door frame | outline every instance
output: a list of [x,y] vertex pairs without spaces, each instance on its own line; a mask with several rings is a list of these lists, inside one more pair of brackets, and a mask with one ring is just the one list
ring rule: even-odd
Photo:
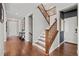
[[[31,14],[28,16],[28,19],[29,19],[29,23],[31,22],[32,24],[29,24],[29,27],[30,29],[29,29],[29,39],[31,43],[33,42],[33,14]],[[31,37],[31,40],[30,40],[30,37]],[[30,19],[31,16],[31,19]],[[31,35],[31,36],[30,36]]]
[[[59,40],[59,43],[63,43],[64,42],[64,16],[62,16],[63,15],[63,12],[62,11],[60,11],[60,23],[59,24],[60,24],[60,40]],[[63,30],[61,30],[62,26],[63,25]],[[61,22],[63,21],[63,24],[61,24]],[[61,38],[62,38],[63,41],[61,41]],[[63,36],[61,37],[62,34]],[[61,20],[63,20],[61,21]]]
[[[33,15],[32,17],[34,18],[34,17],[33,12],[28,13],[25,17],[25,41],[26,41],[30,42],[29,37],[29,16]],[[33,42],[33,28],[32,30],[32,44]],[[32,22],[33,24],[33,21]],[[33,27],[33,26],[32,25],[32,27]]]

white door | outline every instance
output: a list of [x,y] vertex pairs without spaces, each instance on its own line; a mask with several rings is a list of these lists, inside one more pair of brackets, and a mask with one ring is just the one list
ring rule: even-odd
[[10,36],[18,36],[18,21],[13,21],[9,20],[11,21],[7,21],[7,35]]
[[64,30],[64,40],[67,42],[73,43],[77,44],[77,30],[76,32],[77,26],[77,16],[73,17],[72,17],[64,19],[64,27],[65,25]]

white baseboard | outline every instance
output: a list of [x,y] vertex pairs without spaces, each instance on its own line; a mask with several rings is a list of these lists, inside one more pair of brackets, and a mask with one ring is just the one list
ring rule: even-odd
[[64,41],[61,43],[60,43],[58,47],[64,43],[66,42]]
[[75,44],[77,44],[79,43],[68,41],[64,41],[67,42]]
[[61,43],[54,49],[53,50],[49,51],[49,54],[53,52],[54,50],[55,52],[55,49],[56,49],[61,45],[65,42],[64,41]]

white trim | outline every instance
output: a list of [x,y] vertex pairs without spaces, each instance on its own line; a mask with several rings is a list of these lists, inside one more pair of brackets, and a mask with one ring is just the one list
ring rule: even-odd
[[[25,41],[29,41],[29,26],[28,21],[29,23],[28,17],[34,13],[32,12],[28,13],[25,17]],[[34,16],[33,17],[34,19]],[[27,24],[27,25],[26,26],[26,24]],[[28,27],[28,28],[27,29],[27,27]],[[33,40],[32,39],[32,41],[33,41]]]
[[50,54],[54,51],[55,51],[55,50],[56,49],[61,46],[64,42],[64,41],[58,45],[55,49],[53,50],[49,51],[49,55]]
[[7,21],[14,21],[18,22],[19,19],[11,18],[7,18]]
[[79,44],[74,42],[69,41],[63,41],[66,42],[74,44]]
[[6,33],[6,23],[7,19],[6,15],[6,11],[4,3],[2,3],[4,11],[4,20],[3,24],[4,26],[3,25],[4,29],[4,40],[2,41],[6,41],[7,36]]

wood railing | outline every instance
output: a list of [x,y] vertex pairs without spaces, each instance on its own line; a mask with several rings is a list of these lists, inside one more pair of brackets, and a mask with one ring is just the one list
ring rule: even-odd
[[57,20],[51,25],[52,26],[45,30],[46,37],[45,40],[45,46],[46,52],[48,55],[49,51],[49,50],[53,42],[54,41],[58,31],[57,30]]
[[41,12],[45,18],[48,24],[50,24],[50,17],[44,7],[43,4],[40,4],[38,7]]

